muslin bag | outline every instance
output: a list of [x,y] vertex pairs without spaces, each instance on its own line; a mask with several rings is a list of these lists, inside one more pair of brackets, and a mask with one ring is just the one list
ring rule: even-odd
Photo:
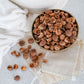
[[48,59],[49,62],[47,64],[43,64],[42,67],[42,71],[44,72],[48,72],[53,74],[60,75],[72,76],[73,71],[76,65],[76,63],[79,53],[80,46],[78,42],[77,42],[75,43],[74,44],[74,45],[67,49],[68,50],[58,52],[56,53],[48,52],[45,57],[47,59]]

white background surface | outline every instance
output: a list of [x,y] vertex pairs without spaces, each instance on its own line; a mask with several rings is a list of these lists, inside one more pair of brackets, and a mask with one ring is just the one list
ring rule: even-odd
[[[30,84],[31,81],[34,75],[30,72],[28,70],[23,72],[22,72],[20,68],[22,65],[26,65],[27,67],[26,63],[22,57],[22,56],[16,59],[16,57],[15,56],[11,56],[10,53],[11,51],[15,49],[15,50],[18,48],[15,47],[13,48],[12,48],[8,54],[3,58],[3,62],[0,70],[0,84]],[[74,15],[77,20],[79,24],[79,31],[80,29],[79,34],[79,38],[80,38],[84,39],[84,20],[83,22],[84,18],[84,0],[69,0],[67,4],[63,9],[68,11],[73,15]],[[61,81],[58,83],[56,84],[84,84],[84,74],[82,74],[78,77],[77,77],[76,81],[66,80]],[[8,71],[7,68],[8,65],[14,65],[15,63],[19,65],[19,69],[11,71]],[[21,76],[21,80],[17,82],[18,81],[14,81],[14,76],[16,75],[20,75]]]

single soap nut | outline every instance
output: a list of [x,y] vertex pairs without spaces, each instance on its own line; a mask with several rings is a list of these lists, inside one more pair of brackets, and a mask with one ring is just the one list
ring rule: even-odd
[[10,71],[13,69],[11,65],[10,65],[6,68]]
[[29,51],[28,47],[27,49],[26,47],[24,50],[24,53],[28,53]]
[[23,40],[21,40],[17,43],[21,46],[24,46],[25,45],[25,41]]
[[23,71],[24,71],[28,68],[26,66],[22,66],[21,69]]
[[15,50],[11,52],[11,55],[15,55],[16,53],[16,51]]
[[13,69],[18,69],[18,65],[16,64],[14,64],[13,67]]
[[24,59],[28,59],[28,54],[26,53],[24,53],[23,56]]
[[31,49],[33,47],[30,45],[28,45],[28,49]]
[[19,49],[22,54],[24,52],[24,48],[21,48]]
[[30,53],[29,51],[31,57],[35,56],[37,53],[36,49],[31,49]]
[[20,53],[18,52],[16,52],[15,56],[18,57],[20,56]]
[[32,63],[30,63],[29,66],[30,68],[34,68],[34,64]]
[[14,78],[14,80],[19,81],[20,80],[20,76],[18,75],[17,74]]

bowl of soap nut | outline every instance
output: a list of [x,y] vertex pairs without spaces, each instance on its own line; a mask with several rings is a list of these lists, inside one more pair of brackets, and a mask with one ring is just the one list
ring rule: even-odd
[[35,19],[32,26],[32,34],[35,41],[39,46],[47,50],[54,51],[59,51],[64,50],[68,48],[73,45],[76,41],[78,36],[79,28],[78,24],[75,18],[68,12],[63,10],[57,9],[53,9],[49,10],[46,10],[35,18]]

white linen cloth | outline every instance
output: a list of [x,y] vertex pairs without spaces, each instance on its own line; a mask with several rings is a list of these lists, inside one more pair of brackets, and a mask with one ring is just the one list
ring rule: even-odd
[[25,23],[27,23],[26,19],[26,15],[28,11],[27,10],[23,10],[18,7],[7,0],[0,0],[0,67],[1,65],[2,57],[9,51],[10,47],[14,46],[20,38],[24,37],[25,32],[29,31],[27,29],[27,24]]
[[72,76],[72,74],[76,65],[76,62],[79,55],[80,44],[79,43],[75,43],[75,44],[66,50],[65,51],[61,51],[56,53],[48,52],[45,57],[45,59],[48,59],[48,63],[42,65],[42,71],[45,72],[46,72],[57,75]]

